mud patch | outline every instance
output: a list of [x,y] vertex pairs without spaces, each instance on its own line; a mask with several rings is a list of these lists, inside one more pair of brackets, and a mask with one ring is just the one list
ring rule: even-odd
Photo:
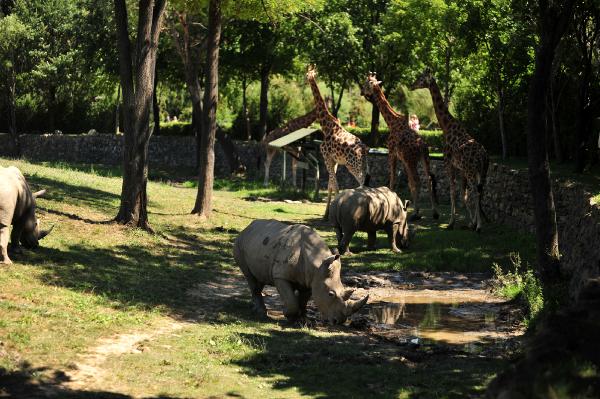
[[518,344],[515,338],[523,334],[524,330],[521,325],[522,315],[519,309],[492,294],[487,287],[489,282],[484,274],[424,273],[379,273],[375,274],[350,274],[343,278],[345,285],[356,287],[355,295],[359,297],[367,293],[370,295],[370,303],[357,314],[353,315],[350,324],[354,328],[399,344],[422,346],[449,346],[459,350],[471,353],[513,351]]

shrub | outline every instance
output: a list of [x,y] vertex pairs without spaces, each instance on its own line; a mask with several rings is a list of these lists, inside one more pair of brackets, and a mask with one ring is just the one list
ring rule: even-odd
[[523,265],[520,255],[517,253],[510,253],[511,266],[505,273],[497,263],[493,263],[493,271],[495,276],[495,280],[493,284],[493,290],[502,296],[512,300],[519,300],[524,306],[527,313],[526,322],[528,323],[536,319],[544,307],[544,300],[541,283],[532,270],[527,264]]
[[162,122],[160,126],[160,136],[192,136],[193,134],[192,126],[190,122],[176,121],[172,121],[168,122]]

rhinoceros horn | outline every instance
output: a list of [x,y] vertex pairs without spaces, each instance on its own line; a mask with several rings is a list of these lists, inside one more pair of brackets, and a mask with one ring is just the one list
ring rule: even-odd
[[36,198],[44,196],[46,192],[46,189],[42,189],[42,190],[35,192],[31,195],[35,198]]
[[347,316],[349,316],[354,313],[356,312],[366,304],[368,300],[369,296],[370,295],[366,295],[366,296],[359,300],[350,300],[346,301],[347,305]]
[[39,234],[39,235],[38,239],[40,240],[47,236],[54,228],[54,225],[49,228],[51,229],[46,230],[42,230]]

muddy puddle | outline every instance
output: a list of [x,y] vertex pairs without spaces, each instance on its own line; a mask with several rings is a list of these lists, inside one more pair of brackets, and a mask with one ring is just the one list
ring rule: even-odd
[[486,276],[479,274],[409,273],[385,274],[348,275],[344,279],[345,284],[356,288],[355,295],[359,297],[367,293],[370,295],[369,304],[351,318],[350,326],[401,344],[425,346],[439,345],[452,346],[473,353],[514,344],[512,339],[522,334],[520,310],[491,294],[486,285]]

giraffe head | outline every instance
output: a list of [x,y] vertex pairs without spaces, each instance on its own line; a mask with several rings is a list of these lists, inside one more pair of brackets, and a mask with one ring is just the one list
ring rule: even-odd
[[361,95],[365,97],[368,101],[372,101],[375,90],[382,83],[376,79],[376,74],[374,73],[369,72],[369,74],[364,84],[361,88]]
[[426,68],[410,87],[410,90],[414,90],[424,88],[429,88],[431,82],[433,78],[432,72],[431,72],[430,68]]
[[317,74],[316,68],[314,64],[309,64],[307,68],[306,79],[308,80],[314,80]]

